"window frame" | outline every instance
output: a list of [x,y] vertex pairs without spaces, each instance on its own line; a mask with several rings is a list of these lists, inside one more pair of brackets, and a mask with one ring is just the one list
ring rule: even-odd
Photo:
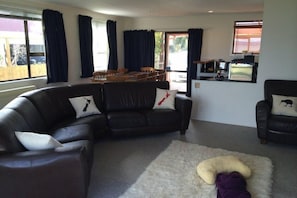
[[[183,35],[181,36],[187,35],[187,40],[188,38],[188,32],[186,31],[156,31],[155,34],[161,34],[158,38],[162,40],[162,42],[155,41],[158,45],[160,52],[156,54],[156,45],[155,47],[155,69],[164,70],[166,70],[167,74],[166,73],[166,78],[169,82],[171,87],[178,90],[178,93],[185,93],[186,91],[187,82],[185,80],[187,77],[187,61],[185,70],[177,69],[178,70],[171,68],[173,67],[168,68],[169,64],[168,65],[169,59],[168,55],[169,51],[169,37],[172,35]],[[156,62],[156,56],[159,56],[160,60],[158,58],[158,61]],[[158,63],[157,67],[156,64],[157,63]]]
[[[155,69],[164,70],[165,70],[165,31],[155,31],[155,50],[154,61],[154,65]],[[157,37],[156,34],[159,34]],[[155,57],[158,56],[158,58]]]
[[[107,39],[106,21],[99,20],[93,19],[92,18],[92,23],[93,41],[93,45],[92,43],[93,51],[94,71],[107,70],[108,68],[109,50],[108,37]],[[95,37],[100,39],[94,39],[95,32],[94,27],[95,26],[99,25],[97,24],[102,24],[102,26],[105,26],[106,39],[104,43],[107,45],[105,45],[105,49],[104,51],[100,51],[100,50],[97,46],[98,51],[96,49],[95,51],[95,46],[97,43],[101,45],[103,44],[101,42],[97,42],[95,41],[101,40],[98,35],[98,37]],[[102,66],[103,65],[96,65],[97,63],[98,62],[94,59],[96,58],[95,56],[97,52],[98,52],[98,56],[103,55],[101,54],[105,55],[106,61],[106,65]]]
[[[168,66],[169,62],[169,37],[172,35],[186,35],[187,33],[187,40],[188,38],[188,32],[186,31],[176,31],[172,32],[164,32],[165,34],[165,39],[164,37],[165,41],[164,52],[165,60],[164,62],[165,68]],[[175,70],[169,69],[172,71],[180,72],[184,72],[184,69],[183,71],[179,70]],[[187,62],[186,63],[187,65]]]
[[[260,54],[262,34],[263,20],[247,20],[245,21],[234,21],[233,31],[232,48],[232,54],[247,54],[245,53],[254,54]],[[254,28],[261,28],[261,32],[259,44],[259,51],[255,52],[255,51],[244,50],[241,52],[235,52],[235,47],[236,39],[239,37],[236,37],[236,31],[239,29],[251,29]],[[251,38],[255,38],[249,35],[248,38],[248,40],[250,41]],[[250,47],[250,42],[249,41],[248,43],[248,50]],[[237,23],[240,24],[241,22],[241,25],[237,25]],[[243,24],[246,23],[246,25]],[[248,24],[249,23],[251,24]]]
[[[0,14],[0,18],[14,19],[21,20],[23,21],[25,45],[26,57],[27,62],[26,64],[27,66],[28,76],[23,78],[10,79],[6,80],[1,80],[0,78],[0,83],[3,82],[16,81],[30,79],[38,78],[47,76],[47,74],[39,76],[32,76],[31,65],[30,57],[38,56],[42,56],[46,57],[46,55],[45,50],[42,52],[31,52],[30,49],[30,43],[29,28],[28,21],[39,21],[42,23],[41,15],[40,14],[40,18],[36,17],[21,16],[15,15],[10,15]],[[43,43],[43,48],[45,49],[45,43]],[[45,63],[44,62],[46,68],[46,61]]]

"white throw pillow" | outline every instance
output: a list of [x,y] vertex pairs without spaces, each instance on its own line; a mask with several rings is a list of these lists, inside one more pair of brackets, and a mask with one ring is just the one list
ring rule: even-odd
[[101,114],[101,113],[96,106],[96,105],[94,101],[93,96],[81,96],[79,97],[69,98],[69,100],[71,103],[76,112],[76,118],[79,118],[95,114]]
[[58,141],[51,136],[46,134],[42,134],[30,132],[24,132],[16,131],[15,134],[17,138],[26,149],[29,150],[33,151],[36,150],[44,150],[53,149],[58,147],[62,147],[63,145]]
[[155,103],[153,107],[153,109],[175,109],[175,97],[177,93],[177,90],[168,90],[157,88],[156,89],[156,94]]
[[293,116],[297,116],[297,97],[288,96],[276,95],[272,95],[273,101],[272,110],[272,114],[277,115]]
[[249,178],[251,175],[251,169],[242,162],[236,157],[231,155],[227,155],[229,156],[220,156],[208,159],[205,160],[199,163],[197,167],[197,172],[200,177],[208,184],[214,184],[216,179],[217,174],[220,173],[224,172],[226,173],[230,173],[234,171],[238,172],[246,178]]

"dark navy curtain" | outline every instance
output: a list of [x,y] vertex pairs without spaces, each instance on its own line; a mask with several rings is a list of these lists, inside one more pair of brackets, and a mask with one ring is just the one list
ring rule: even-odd
[[191,97],[191,89],[192,79],[196,78],[197,72],[197,64],[194,63],[194,61],[199,61],[201,57],[202,41],[203,33],[203,29],[189,29],[188,32],[188,58],[187,77],[187,85],[186,96]]
[[155,39],[154,32],[152,29],[151,31],[145,30],[132,30],[130,31],[124,31],[124,58],[125,68],[126,68],[130,71],[140,71],[140,67],[146,66],[150,66],[154,67],[154,59]]
[[48,79],[48,83],[61,82],[68,82],[68,56],[66,40],[64,26],[63,17],[61,13],[57,11],[51,10],[45,9],[47,10],[43,10],[42,17],[44,28],[45,49],[46,53],[47,75]]
[[79,34],[80,44],[81,64],[81,78],[91,77],[92,76],[94,71],[93,56],[93,43],[92,24],[92,18],[88,16],[84,16],[80,15],[78,16],[79,22]]
[[107,32],[109,47],[109,54],[108,69],[112,70],[116,70],[118,67],[117,47],[117,39],[116,22],[114,21],[108,20],[106,25],[107,27]]

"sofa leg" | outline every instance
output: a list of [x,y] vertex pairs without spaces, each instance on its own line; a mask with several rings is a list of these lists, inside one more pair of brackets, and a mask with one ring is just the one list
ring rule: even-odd
[[267,144],[267,140],[265,139],[260,139],[260,143],[263,144]]
[[185,135],[186,131],[187,130],[180,130],[180,134],[183,135]]

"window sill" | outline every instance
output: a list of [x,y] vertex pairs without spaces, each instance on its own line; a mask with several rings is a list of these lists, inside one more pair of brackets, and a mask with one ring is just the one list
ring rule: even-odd
[[37,78],[33,78],[20,80],[12,81],[0,82],[0,90],[16,88],[18,87],[32,85],[36,85],[36,87],[42,87],[46,85],[47,81],[47,77],[39,77]]

